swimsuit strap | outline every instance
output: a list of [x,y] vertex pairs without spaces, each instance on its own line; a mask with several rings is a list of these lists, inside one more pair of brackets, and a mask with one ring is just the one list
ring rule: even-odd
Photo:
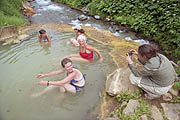
[[[80,73],[82,74],[82,78],[79,80],[78,81],[73,79],[71,81],[75,83],[79,82],[79,81],[83,80],[83,77],[85,79],[86,74],[84,74]],[[74,66],[72,67],[78,70],[76,66],[75,68]],[[67,74],[68,76],[68,73]]]

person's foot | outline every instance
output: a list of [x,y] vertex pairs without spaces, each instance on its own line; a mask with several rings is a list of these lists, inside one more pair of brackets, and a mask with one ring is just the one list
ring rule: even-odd
[[155,97],[153,97],[147,94],[145,94],[145,98],[149,100],[155,99]]
[[41,94],[39,93],[35,93],[30,96],[33,98],[35,98],[41,96]]

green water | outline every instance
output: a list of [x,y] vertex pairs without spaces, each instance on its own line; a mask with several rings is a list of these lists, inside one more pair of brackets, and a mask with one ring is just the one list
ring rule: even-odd
[[[104,46],[89,39],[88,38],[88,43],[93,46],[99,49],[104,59],[103,63],[97,62],[88,63],[73,62],[73,65],[79,69],[83,73],[87,74],[86,79],[86,84],[84,90],[79,93],[75,95],[68,93],[62,94],[57,90],[50,91],[46,94],[36,98],[32,98],[31,95],[38,92],[42,91],[47,86],[38,86],[37,83],[41,80],[50,80],[55,81],[60,80],[66,76],[65,74],[39,79],[36,78],[36,75],[40,73],[45,73],[57,70],[61,67],[59,63],[62,58],[67,55],[74,53],[78,53],[79,49],[75,47],[71,46],[67,39],[73,37],[73,33],[67,33],[59,32],[51,30],[47,30],[48,34],[52,37],[52,41],[51,46],[45,45],[41,46],[38,42],[36,34],[30,40],[24,41],[20,44],[8,46],[0,46],[0,108],[0,120],[82,120],[95,119],[91,116],[96,116],[98,110],[94,108],[98,108],[100,101],[99,92],[103,91],[106,75],[114,70],[115,66],[111,58],[108,54],[109,50],[108,46]],[[95,57],[97,58],[97,54]]]

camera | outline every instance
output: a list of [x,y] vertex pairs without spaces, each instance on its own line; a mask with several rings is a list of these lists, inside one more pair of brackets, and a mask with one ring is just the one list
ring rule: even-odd
[[132,50],[131,52],[130,50],[127,54],[130,56],[134,55],[133,54]]

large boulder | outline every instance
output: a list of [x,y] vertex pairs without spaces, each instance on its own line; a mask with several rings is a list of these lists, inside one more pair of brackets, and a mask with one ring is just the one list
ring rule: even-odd
[[0,27],[0,41],[5,42],[9,39],[15,39],[17,37],[18,33],[17,27],[12,25],[10,26],[8,26]]
[[113,96],[122,92],[127,91],[131,93],[136,91],[139,88],[135,86],[130,83],[129,76],[131,72],[130,72],[129,68],[120,68],[118,69],[117,69],[112,73],[107,76],[107,79],[105,85],[105,89],[108,94],[112,96]]
[[22,8],[23,14],[27,16],[31,16],[36,13],[34,9],[33,10],[28,2],[22,2]]

